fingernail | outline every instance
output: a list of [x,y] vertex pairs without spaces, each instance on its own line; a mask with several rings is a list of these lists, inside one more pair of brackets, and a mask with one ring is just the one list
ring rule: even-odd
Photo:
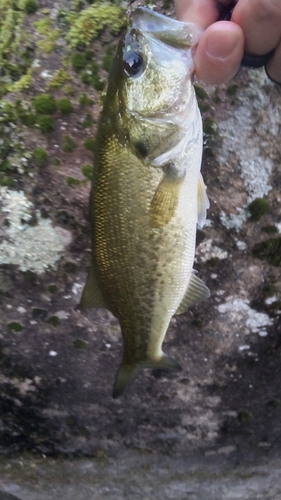
[[214,31],[209,34],[206,43],[206,48],[207,54],[213,58],[223,60],[230,56],[234,50],[237,43],[237,38],[233,32],[227,31]]

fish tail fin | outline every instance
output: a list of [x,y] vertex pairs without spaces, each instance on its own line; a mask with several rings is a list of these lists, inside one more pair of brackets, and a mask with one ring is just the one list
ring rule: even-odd
[[182,368],[180,364],[175,360],[164,353],[163,353],[162,357],[158,360],[152,362],[152,367],[154,368],[172,371],[178,371],[182,370]]
[[179,371],[182,369],[178,362],[163,353],[163,355],[158,359],[147,360],[139,363],[131,364],[127,364],[123,361],[121,365],[117,374],[114,386],[113,393],[113,398],[115,399],[122,395],[125,390],[135,379],[140,371],[144,368],[153,368],[166,370],[173,371]]
[[115,399],[122,395],[125,390],[134,380],[143,367],[143,365],[138,363],[132,364],[127,364],[123,361],[120,367],[116,377],[114,386],[113,391],[113,398]]

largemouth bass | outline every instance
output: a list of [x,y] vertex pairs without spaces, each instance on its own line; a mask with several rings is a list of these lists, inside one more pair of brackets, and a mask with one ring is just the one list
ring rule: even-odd
[[114,386],[113,397],[119,396],[143,368],[180,369],[178,363],[163,353],[162,345],[170,320],[175,313],[180,313],[209,296],[209,290],[193,271],[195,249],[196,227],[204,224],[208,202],[205,186],[200,173],[202,149],[202,122],[191,80],[194,71],[193,48],[197,43],[200,32],[195,25],[173,20],[146,8],[138,8],[134,14],[132,24],[121,41],[109,75],[108,89],[98,127],[94,172],[90,202],[93,248],[91,267],[80,305],[85,308],[98,307],[109,309],[119,320],[124,342],[124,355]]

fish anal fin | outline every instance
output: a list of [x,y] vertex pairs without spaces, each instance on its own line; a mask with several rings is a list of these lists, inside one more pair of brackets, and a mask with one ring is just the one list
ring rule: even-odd
[[108,309],[108,307],[100,289],[93,269],[93,266],[91,265],[86,284],[83,291],[80,303],[80,307],[83,309],[90,308],[104,308]]
[[176,314],[180,314],[185,312],[191,307],[197,304],[206,299],[210,296],[210,292],[208,288],[202,280],[201,280],[193,273],[191,276],[185,295],[181,303],[176,312]]
[[197,195],[198,211],[198,220],[197,222],[199,227],[202,228],[206,222],[207,210],[209,208],[210,204],[209,205],[209,200],[206,193],[206,187],[203,180],[201,172],[198,181]]
[[165,174],[158,187],[155,193],[151,202],[150,209],[150,227],[162,227],[169,223],[174,215],[178,205],[179,193],[184,177],[174,176],[170,174]]

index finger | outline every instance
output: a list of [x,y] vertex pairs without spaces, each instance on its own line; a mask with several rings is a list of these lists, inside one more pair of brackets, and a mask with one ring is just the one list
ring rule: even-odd
[[218,2],[215,0],[174,0],[176,13],[179,20],[187,22],[192,22],[205,29],[210,25],[217,20],[218,14]]
[[281,38],[281,4],[280,0],[239,0],[234,9],[232,15],[232,21],[239,25],[243,29],[245,36],[245,49],[246,53],[254,55],[260,55],[268,53],[277,46]]

